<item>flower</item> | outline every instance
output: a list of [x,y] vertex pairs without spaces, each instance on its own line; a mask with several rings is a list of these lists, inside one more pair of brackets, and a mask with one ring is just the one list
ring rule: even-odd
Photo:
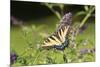
[[89,49],[85,48],[84,48],[80,50],[80,54],[82,55],[88,53],[89,51]]
[[14,53],[11,53],[10,56],[10,61],[12,65],[15,61],[16,61],[18,56]]
[[88,26],[86,23],[85,25],[84,25],[80,28],[79,33],[83,33],[85,31]]

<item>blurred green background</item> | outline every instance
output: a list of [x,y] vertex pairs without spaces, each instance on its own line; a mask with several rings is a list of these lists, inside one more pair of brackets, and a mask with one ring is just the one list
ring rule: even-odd
[[[49,7],[44,4],[46,3],[33,2],[29,2],[15,1],[11,1],[11,20],[10,37],[10,44],[11,53],[13,53],[14,52],[17,56],[17,58],[12,65],[12,66],[23,65],[28,65],[45,64],[52,64],[61,63],[65,63],[62,58],[63,58],[63,56],[61,52],[54,50],[44,50],[44,52],[40,52],[39,50],[39,46],[43,43],[44,39],[51,35],[56,29],[58,23],[59,25],[60,21],[60,20],[55,14]],[[65,53],[67,54],[68,62],[69,63],[86,62],[90,62],[95,61],[95,53],[87,53],[81,56],[79,53],[81,49],[94,49],[95,47],[95,11],[93,11],[93,12],[86,22],[83,26],[84,26],[80,31],[80,32],[76,38],[76,42],[77,46],[76,49],[70,48],[65,49]],[[54,10],[59,12],[58,16],[61,15],[61,17],[65,14],[69,12],[73,13],[72,20],[73,18],[72,25],[77,25],[81,24],[81,22],[84,18],[87,13],[88,13],[89,9],[88,7],[95,7],[91,5],[82,5],[58,4],[52,4],[54,5],[53,8]],[[61,6],[59,5],[63,5],[64,6],[63,9],[59,7]],[[83,12],[81,12],[85,10],[87,10],[86,14]],[[63,10],[63,14],[62,12]],[[11,62],[12,64],[12,61]]]

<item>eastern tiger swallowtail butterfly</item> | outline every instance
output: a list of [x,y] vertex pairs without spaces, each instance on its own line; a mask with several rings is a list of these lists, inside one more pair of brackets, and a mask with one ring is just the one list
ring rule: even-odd
[[70,27],[72,20],[72,14],[70,13],[66,13],[68,14],[65,14],[61,20],[59,25],[56,31],[50,36],[45,40],[42,46],[44,48],[55,48],[59,50],[64,50],[66,46],[67,47],[68,47],[69,41],[68,37],[68,33],[70,29]]

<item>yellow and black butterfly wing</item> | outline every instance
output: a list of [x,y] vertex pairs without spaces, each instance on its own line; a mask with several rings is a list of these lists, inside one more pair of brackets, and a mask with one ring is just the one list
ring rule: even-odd
[[70,26],[68,25],[69,26],[65,26],[60,29],[57,33],[57,34],[60,39],[62,44],[66,39],[66,36],[69,30]]
[[51,35],[53,36],[48,37],[44,42],[42,46],[43,47],[48,47],[56,45],[59,45],[61,42],[57,37],[56,35]]
[[54,45],[54,49],[55,48],[59,50],[64,50],[66,46],[67,47],[69,43],[69,41],[67,35],[67,34],[69,30],[69,26],[65,27],[67,26],[63,27],[62,30],[61,28],[57,34],[59,37],[60,41],[61,41],[59,45]]
[[52,35],[45,40],[42,46],[43,47],[48,47],[56,45],[62,45],[62,43],[64,43],[66,39],[66,35],[68,31],[69,27],[70,26],[65,27],[67,26],[64,27],[57,32]]

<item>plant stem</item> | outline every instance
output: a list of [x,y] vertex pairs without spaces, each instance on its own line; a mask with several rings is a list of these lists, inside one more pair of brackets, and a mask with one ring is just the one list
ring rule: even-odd
[[93,7],[88,13],[82,21],[79,27],[80,28],[84,25],[87,20],[91,15],[95,8]]
[[42,51],[38,53],[37,51],[38,54],[37,55],[35,59],[34,60],[33,64],[35,64],[35,63],[40,55],[44,52]]
[[68,60],[67,60],[65,52],[63,50],[63,59],[65,63],[68,63]]
[[[44,4],[56,15],[59,20],[61,19],[61,15],[56,11],[52,8],[48,5],[50,4]],[[59,14],[59,17],[58,15]]]
[[92,13],[95,9],[95,7],[94,7],[90,9],[87,14],[84,18],[79,26],[78,30],[76,32],[76,36],[79,32],[79,29],[83,26],[91,15]]
[[64,11],[64,5],[61,5],[60,9],[61,11],[61,16],[62,18],[64,14],[63,9]]

